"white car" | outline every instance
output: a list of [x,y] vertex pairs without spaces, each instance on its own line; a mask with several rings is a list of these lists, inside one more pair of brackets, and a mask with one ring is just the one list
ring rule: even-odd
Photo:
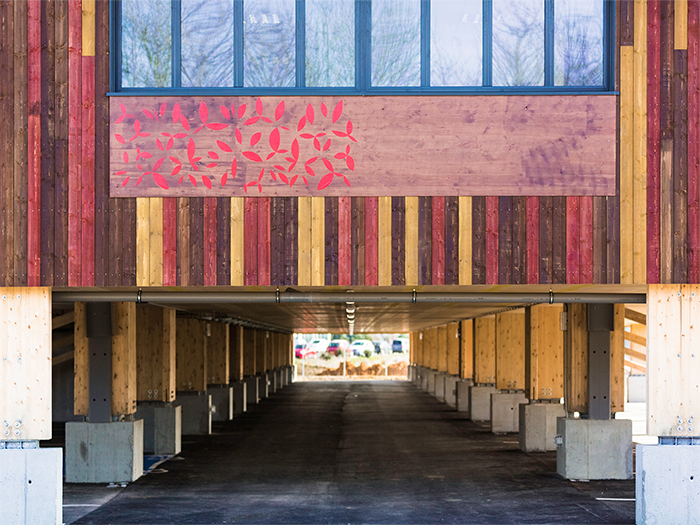
[[317,353],[321,353],[325,352],[329,344],[329,339],[319,338],[318,339],[314,339],[308,343],[307,348]]
[[368,355],[373,355],[375,352],[374,344],[369,340],[358,340],[349,345],[353,355],[362,356],[366,355],[367,350],[370,354]]

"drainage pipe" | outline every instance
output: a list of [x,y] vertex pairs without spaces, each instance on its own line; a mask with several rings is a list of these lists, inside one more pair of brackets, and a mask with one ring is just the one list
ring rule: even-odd
[[603,304],[646,303],[646,293],[556,293],[552,292],[538,293],[525,293],[415,292],[303,292],[296,291],[246,292],[216,292],[160,291],[141,290],[135,291],[55,291],[52,295],[53,303],[92,302],[125,302],[148,303],[193,304],[242,304],[299,303],[342,304],[347,302],[364,303],[474,303],[490,304],[499,303],[532,304],[578,303]]

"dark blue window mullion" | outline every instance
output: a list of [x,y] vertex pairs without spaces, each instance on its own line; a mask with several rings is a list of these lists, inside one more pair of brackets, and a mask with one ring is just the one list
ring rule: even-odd
[[355,80],[356,89],[361,92],[366,92],[370,86],[371,76],[371,2],[368,0],[356,0],[355,7]]
[[233,5],[233,40],[233,59],[234,77],[233,79],[234,87],[243,87],[244,83],[244,11],[243,0],[234,0]]
[[430,47],[431,11],[430,0],[421,0],[421,87],[430,87]]
[[306,55],[305,51],[306,45],[305,31],[306,27],[305,22],[305,0],[296,0],[295,13],[296,11],[296,51],[296,87],[306,87],[305,76],[305,71]]
[[603,25],[604,29],[603,44],[604,53],[603,60],[603,71],[604,77],[603,84],[605,89],[611,91],[615,89],[615,32],[616,16],[615,1],[607,0],[604,2]]
[[544,9],[544,30],[545,34],[544,49],[544,65],[545,69],[544,74],[544,82],[545,86],[554,86],[554,32],[555,28],[554,19],[554,0],[545,0]]
[[122,50],[121,46],[122,40],[122,14],[121,16],[122,6],[120,1],[115,1],[110,3],[110,24],[111,28],[109,46],[110,44],[110,66],[111,70],[110,81],[110,91],[115,92],[121,90],[122,86],[121,76],[122,68]]
[[492,70],[493,28],[493,9],[492,0],[483,0],[482,9],[482,21],[483,25],[482,30],[482,85],[485,87],[492,87]]
[[171,65],[172,87],[181,87],[181,0],[172,0],[171,5]]

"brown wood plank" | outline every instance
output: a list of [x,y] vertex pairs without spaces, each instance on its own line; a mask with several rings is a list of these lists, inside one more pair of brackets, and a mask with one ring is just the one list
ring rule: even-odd
[[27,282],[28,188],[28,147],[27,143],[28,121],[28,95],[27,91],[28,67],[27,2],[14,2],[14,103],[14,182],[13,189],[14,211],[13,217],[14,241],[14,286],[26,286]]
[[352,258],[351,262],[352,266],[352,285],[364,285],[365,281],[364,261],[365,261],[364,251],[365,241],[365,235],[364,220],[365,214],[364,197],[352,197],[352,230],[351,234],[352,242]]
[[217,262],[216,258],[217,252],[217,227],[216,223],[217,217],[217,198],[205,197],[202,203],[202,230],[200,234],[202,241],[202,284],[205,286],[211,286],[216,285],[217,279]]
[[688,283],[688,141],[687,68],[687,50],[674,50],[673,54],[674,62],[673,89],[673,221],[673,283]]
[[405,210],[405,197],[392,197],[392,252],[391,256],[392,262],[392,285],[405,285],[405,243],[406,239]]
[[539,243],[539,284],[553,284],[553,210],[551,197],[541,197],[539,202],[540,206],[539,215],[540,220]]
[[660,95],[660,131],[662,139],[673,138],[673,87],[674,65],[673,49],[674,11],[674,2],[666,1],[659,3],[661,8],[660,33],[660,58],[661,62]]
[[496,255],[498,259],[498,284],[512,284],[513,280],[513,197],[499,197],[498,202],[498,253]]
[[284,267],[285,257],[284,244],[285,224],[284,197],[272,197],[270,204],[270,285],[280,285],[284,284]]
[[419,222],[418,226],[419,258],[418,262],[419,276],[419,284],[424,285],[432,284],[432,223],[432,197],[419,197]]
[[619,0],[620,8],[619,29],[620,27],[620,40],[619,45],[628,46],[632,46],[634,43],[634,0]]
[[566,218],[567,212],[566,201],[566,197],[552,197],[552,204],[553,209],[552,222],[552,265],[553,271],[552,284],[565,284],[567,276],[566,267],[566,256],[567,252],[566,239]]
[[119,199],[122,207],[123,233],[123,286],[136,286],[136,199]]
[[445,196],[432,197],[432,224],[431,233],[432,237],[431,244],[432,270],[432,285],[443,285],[445,281]]
[[527,248],[526,252],[527,262],[526,266],[527,284],[539,284],[539,260],[540,210],[539,197],[526,197],[526,230]]
[[258,242],[258,199],[251,197],[246,197],[244,201],[244,243],[245,247],[244,262],[244,285],[257,285],[258,281],[257,264],[258,250],[257,246]]
[[513,203],[512,252],[513,256],[512,269],[513,267],[512,280],[513,284],[527,284],[527,197],[513,197]]
[[486,202],[485,197],[472,197],[472,256],[473,260],[472,271],[472,284],[486,284],[486,278]]
[[593,197],[593,283],[598,284],[602,284],[607,282],[607,244],[606,240],[607,234],[607,210],[605,197]]
[[204,202],[203,198],[190,198],[190,205],[189,241],[190,257],[190,286],[203,286],[204,256],[203,240],[204,234]]
[[450,196],[452,197],[445,197],[445,241],[444,246],[445,256],[445,285],[459,285],[459,197]]
[[647,7],[647,144],[647,283],[652,284],[660,284],[660,253],[661,249],[660,232],[661,217],[660,212],[660,182],[661,178],[660,169],[661,164],[660,131],[661,58],[660,54],[661,50],[660,33],[661,17],[660,2],[648,2]]
[[688,5],[687,29],[688,93],[688,104],[687,108],[688,120],[687,130],[688,168],[688,283],[700,283],[700,117],[700,46],[698,41],[700,37],[700,4],[691,1]]
[[325,236],[325,282],[326,286],[338,286],[338,197],[326,197],[324,209],[325,211],[325,226],[324,230]]
[[298,274],[297,270],[298,264],[298,241],[297,237],[298,233],[298,202],[297,198],[291,197],[284,197],[285,228],[284,236],[285,244],[285,251],[284,284],[291,285],[296,285],[298,281]]
[[231,282],[231,242],[230,238],[231,234],[231,198],[217,198],[217,280],[216,284],[220,286],[229,286]]

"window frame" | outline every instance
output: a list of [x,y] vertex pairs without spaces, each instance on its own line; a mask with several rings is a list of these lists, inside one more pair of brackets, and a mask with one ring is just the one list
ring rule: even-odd
[[395,95],[462,95],[466,94],[485,95],[550,95],[615,94],[616,22],[615,0],[604,0],[603,27],[603,84],[596,86],[554,86],[555,39],[554,0],[544,0],[544,76],[544,86],[492,86],[493,55],[492,50],[492,0],[483,0],[482,86],[430,86],[430,58],[431,0],[421,0],[420,49],[421,61],[420,86],[404,87],[376,87],[371,85],[371,0],[355,0],[355,85],[347,87],[305,87],[305,23],[305,0],[295,0],[295,45],[296,87],[244,87],[243,19],[244,15],[243,0],[233,0],[234,34],[234,87],[177,87],[181,79],[181,29],[180,24],[181,0],[171,0],[172,39],[171,66],[171,81],[174,87],[122,87],[121,74],[121,0],[110,0],[110,96],[178,96],[199,95],[203,96],[356,95],[380,96]]

